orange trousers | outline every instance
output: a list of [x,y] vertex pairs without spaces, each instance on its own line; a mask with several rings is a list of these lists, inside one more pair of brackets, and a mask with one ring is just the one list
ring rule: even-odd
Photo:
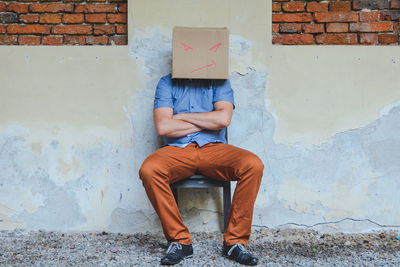
[[191,236],[187,228],[184,224],[173,195],[169,185],[197,173],[202,174],[210,178],[229,181],[237,181],[237,183],[228,217],[228,224],[224,234],[224,240],[227,245],[232,245],[239,242],[246,246],[250,236],[254,204],[260,185],[264,167],[262,161],[254,154],[246,150],[225,143],[210,143],[200,148],[196,143],[192,143],[184,148],[172,146],[165,146],[152,153],[143,163],[140,169],[139,174],[148,197],[160,219],[164,234],[168,242],[179,242],[186,245],[192,244]]

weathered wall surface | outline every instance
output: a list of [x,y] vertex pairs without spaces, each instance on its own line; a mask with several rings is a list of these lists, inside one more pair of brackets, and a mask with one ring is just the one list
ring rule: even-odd
[[[152,105],[155,87],[159,78],[170,71],[172,26],[228,26],[231,31],[231,80],[235,93],[237,107],[229,131],[230,143],[253,151],[261,157],[266,167],[254,215],[254,225],[265,227],[291,226],[312,227],[325,231],[344,231],[355,232],[386,228],[400,228],[400,163],[400,51],[394,47],[363,47],[329,46],[319,47],[273,46],[271,32],[271,2],[260,0],[247,2],[235,0],[161,1],[129,1],[129,45],[125,47],[0,47],[0,170],[0,229],[38,229],[62,231],[102,230],[119,232],[160,231],[158,219],[146,197],[137,173],[141,163],[160,144],[152,123]],[[192,190],[181,194],[181,207],[185,221],[192,231],[216,230],[222,222],[221,194],[218,190]]]

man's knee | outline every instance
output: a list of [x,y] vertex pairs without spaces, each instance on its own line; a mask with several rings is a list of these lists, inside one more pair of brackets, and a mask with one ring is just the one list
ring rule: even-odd
[[260,173],[262,174],[264,169],[264,165],[260,158],[258,156],[254,155],[251,160],[252,161],[251,165],[252,163],[252,168],[253,168],[255,172]]
[[153,182],[161,176],[162,176],[162,172],[157,166],[157,164],[153,164],[151,161],[146,159],[141,166],[139,170],[139,176],[142,181],[144,185],[149,184]]
[[261,179],[263,173],[264,167],[264,165],[260,158],[256,155],[252,153],[251,154],[243,159],[244,163],[243,165],[244,165],[243,171],[249,171],[256,176],[257,176]]
[[139,170],[139,176],[141,180],[143,180],[147,178],[147,177],[151,177],[153,172],[152,168],[151,168],[150,164],[147,164],[145,160],[141,166]]

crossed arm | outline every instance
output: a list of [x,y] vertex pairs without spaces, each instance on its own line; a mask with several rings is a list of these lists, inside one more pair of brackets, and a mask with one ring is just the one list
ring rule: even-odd
[[157,132],[160,136],[175,137],[179,137],[206,129],[211,130],[218,130],[227,127],[231,121],[233,110],[233,104],[227,101],[218,101],[214,103],[214,111],[201,113],[182,113],[173,115],[173,109],[165,107],[154,109],[154,121]]

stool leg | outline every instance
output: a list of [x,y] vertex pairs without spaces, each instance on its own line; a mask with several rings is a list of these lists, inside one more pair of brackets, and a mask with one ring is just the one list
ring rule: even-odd
[[230,209],[231,203],[231,183],[229,182],[224,182],[223,191],[223,196],[224,220],[224,231],[226,230],[228,222],[228,214]]
[[176,202],[178,205],[178,189],[174,187],[171,187],[172,192],[174,196]]

